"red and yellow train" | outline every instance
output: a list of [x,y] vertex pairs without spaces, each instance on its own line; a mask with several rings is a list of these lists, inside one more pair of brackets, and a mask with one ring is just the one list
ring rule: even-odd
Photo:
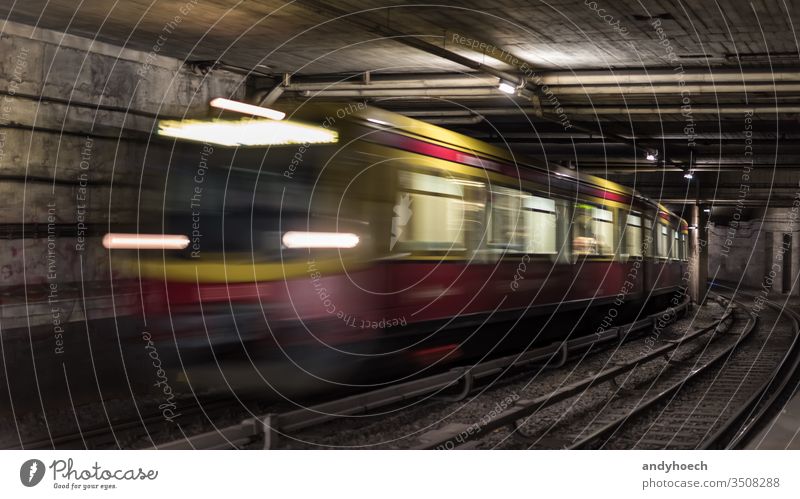
[[182,147],[155,186],[148,190],[140,232],[185,235],[191,241],[185,249],[139,252],[134,268],[146,291],[143,313],[161,349],[169,349],[180,376],[194,387],[270,386],[281,391],[323,384],[372,384],[434,368],[559,340],[599,323],[612,310],[617,326],[649,307],[663,307],[682,286],[687,264],[687,223],[664,207],[619,184],[559,167],[535,165],[505,150],[442,128],[368,106],[341,108],[331,105],[298,110],[290,117],[337,132],[336,144],[305,144],[257,149],[210,146]]

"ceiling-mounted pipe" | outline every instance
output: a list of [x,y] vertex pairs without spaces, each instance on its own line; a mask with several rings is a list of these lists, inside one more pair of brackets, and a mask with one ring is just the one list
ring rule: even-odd
[[[364,94],[352,94],[353,96],[371,94],[375,96],[401,96],[421,94],[427,95],[430,89],[440,89],[441,92],[454,93],[462,89],[497,89],[499,79],[491,78],[457,78],[422,80],[387,80],[368,84],[347,82],[339,83],[335,81],[293,84],[286,86],[284,90],[292,92],[305,92],[303,96],[315,91],[318,96],[348,96],[342,92],[364,92]],[[616,84],[569,86],[551,84],[550,89],[556,96],[607,95],[640,95],[669,94],[682,95],[686,93],[697,94],[750,93],[760,92],[777,93],[800,92],[800,83],[791,83],[715,84],[652,84],[627,85]]]
[[445,97],[454,98],[463,97],[468,98],[478,96],[483,96],[500,97],[505,95],[495,88],[436,88],[426,89],[422,88],[418,89],[373,89],[367,88],[355,90],[338,90],[316,91],[308,90],[300,92],[300,95],[304,97],[333,98],[343,98],[360,97],[364,98],[377,97]]
[[470,110],[464,109],[442,110],[400,110],[397,112],[409,117],[441,117],[464,116],[468,116],[472,114],[488,115],[523,114],[532,114],[534,109],[516,108],[509,107],[507,108],[487,108]]
[[[645,114],[650,115],[654,114],[669,115],[681,114],[687,111],[681,107],[665,106],[639,106],[635,107],[617,106],[597,106],[573,107],[564,107],[564,112],[568,115],[618,115],[623,114],[640,115]],[[732,105],[708,106],[695,105],[690,107],[689,111],[694,115],[703,114],[715,115],[726,114],[736,114],[740,115],[751,114],[790,114],[800,113],[800,106],[794,105],[781,105],[777,106],[769,105],[750,106]]]
[[368,89],[398,89],[421,88],[471,88],[490,87],[497,88],[499,79],[495,77],[478,77],[474,76],[460,77],[422,78],[406,79],[376,80],[374,74],[369,84],[361,82],[356,83],[351,80],[336,80],[321,82],[304,82],[292,83],[286,87],[286,91],[334,91]]
[[254,99],[257,105],[261,106],[268,107],[274,104],[280,96],[284,93],[285,89],[280,83],[270,91],[261,93],[256,95]]
[[[538,132],[534,136],[532,131],[525,132],[480,133],[476,132],[470,134],[472,138],[488,141],[495,140],[501,137],[508,140],[525,139],[560,140],[589,141],[607,141],[611,139],[597,134],[549,132]],[[696,139],[716,142],[741,141],[747,138],[757,141],[774,143],[780,140],[793,140],[800,141],[800,134],[794,133],[781,133],[779,139],[775,132],[754,132],[746,134],[742,132],[733,133],[727,132],[704,132],[693,135]],[[641,137],[636,137],[637,140],[686,141],[686,133],[659,133],[649,134],[640,132]],[[625,135],[625,138],[633,140],[633,136]]]
[[435,118],[423,119],[428,123],[438,125],[470,125],[477,124],[483,121],[484,118],[481,116],[471,116],[467,117],[461,117],[439,118]]
[[682,81],[686,83],[729,83],[774,82],[795,82],[800,81],[800,72],[794,70],[790,71],[774,70],[758,70],[746,71],[719,69],[710,70],[686,70],[681,72],[658,70],[629,71],[624,70],[573,72],[541,72],[542,83],[549,85],[617,85],[640,84],[654,84],[667,82],[678,83]]
[[614,85],[592,86],[551,86],[550,88],[555,95],[598,95],[635,94],[639,95],[666,94],[680,95],[684,93],[697,94],[749,93],[756,92],[782,93],[789,92],[800,92],[800,84],[754,84],[743,85],[716,84],[656,85],[645,84],[641,85]]
[[[686,111],[680,107],[668,106],[640,106],[636,107],[616,106],[569,106],[562,109],[567,116],[574,115],[622,115],[626,114],[639,115],[666,115],[681,114]],[[794,105],[771,106],[773,105],[753,106],[730,105],[710,106],[692,106],[690,111],[694,114],[707,114],[711,115],[724,114],[738,114],[742,115],[746,113],[761,114],[800,114],[800,106]],[[419,110],[397,111],[407,116],[420,118],[427,117],[462,116],[472,114],[478,114],[488,116],[494,115],[498,116],[528,114],[535,114],[533,109],[510,107],[496,107],[492,108],[476,108],[468,110]]]
[[290,84],[290,75],[287,73],[283,73],[282,81],[270,90],[266,91],[260,91],[255,94],[252,99],[256,105],[267,107],[273,105],[284,92],[286,87]]

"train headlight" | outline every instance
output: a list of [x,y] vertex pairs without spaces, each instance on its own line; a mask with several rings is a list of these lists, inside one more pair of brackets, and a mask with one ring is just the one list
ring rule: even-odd
[[105,248],[110,249],[185,249],[189,244],[189,238],[184,235],[152,234],[119,233],[108,233],[103,238],[102,243]]
[[285,233],[282,238],[283,244],[288,248],[352,248],[358,245],[360,239],[356,234],[348,233],[326,232],[307,232],[291,231]]

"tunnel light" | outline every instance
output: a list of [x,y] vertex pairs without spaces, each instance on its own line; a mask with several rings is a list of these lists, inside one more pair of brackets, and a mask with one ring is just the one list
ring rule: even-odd
[[500,81],[498,88],[501,92],[508,94],[514,94],[516,91],[516,87],[512,84],[506,81]]
[[211,107],[234,112],[277,120],[281,120],[285,118],[286,114],[283,112],[259,106],[222,98],[215,98],[209,102]]
[[308,125],[296,122],[254,119],[233,120],[167,120],[159,121],[159,135],[226,146],[256,146],[302,144],[335,143],[338,139],[337,132],[321,127]]
[[684,178],[689,180],[693,179],[693,175],[691,172],[687,171],[688,172],[685,172],[683,176]]
[[707,213],[711,213],[711,209],[710,208],[706,208],[702,210],[704,211],[703,212]]
[[284,245],[288,248],[352,248],[359,244],[359,237],[351,233],[321,232],[305,232],[291,231],[284,234],[282,240]]
[[654,161],[657,159],[658,155],[658,151],[647,151],[646,156],[646,160],[650,161]]
[[189,239],[186,235],[142,234],[108,233],[103,238],[102,243],[105,248],[110,249],[185,249],[189,244]]

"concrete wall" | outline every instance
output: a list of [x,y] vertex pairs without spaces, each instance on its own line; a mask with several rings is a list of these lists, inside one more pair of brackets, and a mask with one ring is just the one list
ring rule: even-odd
[[[99,241],[111,224],[134,224],[141,169],[165,160],[172,144],[150,138],[158,117],[207,116],[209,98],[220,96],[242,99],[245,89],[241,76],[219,70],[205,75],[190,73],[178,60],[144,52],[125,49],[83,38],[9,22],[0,36],[0,295],[2,328],[26,325],[25,315],[37,316],[25,303],[40,302],[55,290],[62,310],[75,310],[73,301],[81,285],[90,296],[108,296],[109,258]],[[77,321],[84,315],[80,309],[74,316]],[[41,310],[48,317],[49,306]]]
[[[783,293],[783,278],[785,273],[790,273],[791,283],[795,282],[800,272],[800,222],[790,208],[769,208],[763,219],[738,222],[734,220],[729,221],[727,225],[712,225],[709,229],[709,279],[715,279],[737,283],[741,280],[745,287],[767,286],[772,282],[772,293]],[[784,246],[784,234],[791,234],[791,256],[787,251],[789,247]],[[800,294],[800,291],[796,285],[792,294]]]

